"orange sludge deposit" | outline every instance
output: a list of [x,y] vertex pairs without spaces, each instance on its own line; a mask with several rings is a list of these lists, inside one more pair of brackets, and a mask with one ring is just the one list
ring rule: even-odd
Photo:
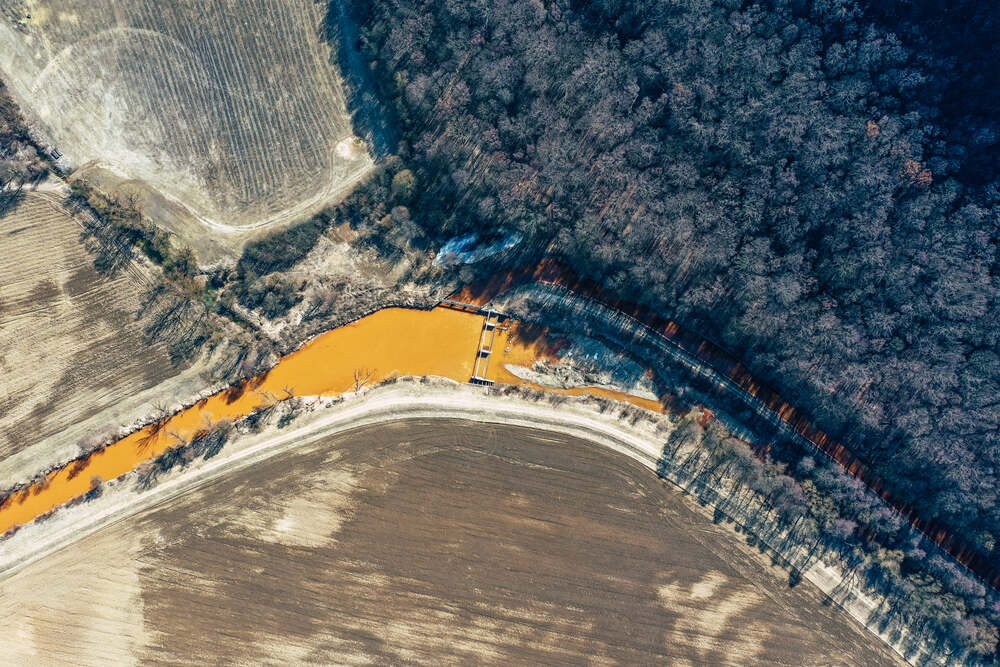
[[[376,384],[393,376],[436,375],[464,382],[472,376],[484,321],[483,315],[440,307],[427,311],[391,307],[321,335],[283,359],[266,374],[212,396],[158,424],[147,426],[83,460],[75,461],[48,475],[45,481],[11,495],[0,507],[0,533],[28,522],[89,492],[95,480],[108,481],[127,473],[179,443],[186,442],[220,421],[239,419],[289,396],[338,395],[355,389],[356,374],[367,379],[367,384]],[[575,395],[588,393],[631,402],[652,410],[663,411],[660,403],[622,393],[593,388],[552,389],[521,380],[502,367],[505,362],[531,366],[534,361],[554,356],[543,335],[524,337],[516,326],[508,335],[499,336],[487,376],[502,383],[530,385],[545,391]]]

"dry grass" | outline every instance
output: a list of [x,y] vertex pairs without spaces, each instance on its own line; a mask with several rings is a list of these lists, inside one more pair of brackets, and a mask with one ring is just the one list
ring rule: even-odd
[[173,221],[170,204],[183,207],[217,235],[221,229],[245,230],[303,215],[321,206],[370,167],[370,157],[355,145],[339,76],[326,43],[319,37],[323,5],[309,0],[186,0],[164,3],[141,0],[42,0],[0,12],[0,72],[29,118],[40,124],[69,161],[80,167],[97,164],[129,181],[140,194],[144,182],[164,197],[151,200],[150,209]]
[[[362,428],[278,457],[109,528],[27,568],[0,585],[0,641],[27,662],[43,657],[58,663],[97,663],[111,655],[158,663],[306,662],[321,663],[518,663],[593,662],[639,664],[889,664],[894,660],[877,642],[835,609],[822,605],[819,593],[805,584],[788,590],[783,573],[765,568],[726,532],[687,508],[676,493],[633,462],[573,438],[514,428],[434,420]],[[73,653],[59,649],[68,630],[75,640]]]

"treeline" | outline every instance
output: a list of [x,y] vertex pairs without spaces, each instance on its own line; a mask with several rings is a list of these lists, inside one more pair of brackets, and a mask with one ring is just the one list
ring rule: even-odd
[[49,173],[50,159],[40,152],[31,137],[19,109],[0,81],[0,213],[17,200],[25,184],[41,180]]
[[277,271],[287,270],[303,259],[313,248],[330,221],[329,213],[321,213],[305,222],[271,233],[264,237],[251,242],[245,247],[238,263],[238,269],[242,272],[263,275]]
[[[796,585],[804,572],[821,559],[834,557],[842,563],[843,582],[837,589],[848,587],[855,579],[862,578],[878,593],[879,604],[869,621],[886,630],[908,629],[918,634],[904,639],[904,650],[916,657],[924,650],[927,656],[991,656],[998,640],[998,630],[979,610],[997,601],[997,596],[956,564],[936,553],[917,530],[900,524],[896,515],[875,495],[833,462],[803,457],[791,465],[754,451],[739,439],[734,438],[716,421],[704,422],[695,412],[685,417],[667,441],[659,466],[661,475],[685,485],[716,506],[716,520],[723,514],[740,521],[751,533],[782,554],[791,570],[790,585]],[[872,532],[900,533],[896,547],[885,547]],[[927,573],[918,572],[913,563],[920,561]]]
[[[997,643],[996,610],[1000,608],[1000,594],[952,559],[856,476],[826,455],[788,439],[772,422],[713,375],[702,372],[717,360],[703,353],[702,341],[665,333],[673,327],[652,327],[664,335],[650,337],[642,324],[595,300],[580,298],[594,287],[572,283],[572,291],[536,284],[530,293],[521,295],[514,306],[517,317],[603,340],[615,347],[625,341],[630,355],[653,370],[671,393],[673,409],[688,405],[710,406],[728,415],[722,420],[685,421],[664,449],[664,460],[677,462],[678,449],[693,448],[679,465],[682,475],[693,474],[698,493],[714,504],[713,489],[719,488],[714,480],[738,476],[742,493],[764,495],[764,503],[744,512],[744,503],[736,503],[735,512],[759,534],[785,531],[778,552],[791,555],[802,542],[809,545],[802,563],[789,556],[793,575],[823,555],[837,555],[844,564],[849,580],[860,579],[884,601],[878,611],[879,623],[904,622],[945,654],[990,655]],[[561,282],[560,269],[543,260],[540,267],[517,276],[499,274],[476,296],[489,298],[496,290],[537,280]],[[725,462],[718,475],[707,461],[719,457]],[[732,437],[733,420],[734,416],[744,441]],[[910,637],[908,650],[917,650],[921,639]],[[708,481],[698,481],[706,469]],[[631,313],[644,320],[643,313]]]
[[[515,229],[526,235],[525,251],[557,250],[583,275],[669,314],[727,347],[838,440],[844,441],[924,517],[944,521],[1000,566],[1000,375],[996,230],[1000,217],[1000,182],[995,159],[1000,132],[989,99],[992,13],[964,1],[944,15],[931,4],[781,1],[753,4],[703,0],[681,4],[639,0],[438,3],[413,0],[351,1],[350,10],[361,25],[361,46],[406,136],[401,154],[419,185],[407,211],[431,237]],[[985,48],[970,55],[949,30]],[[989,609],[965,611],[1000,622],[1000,609]]]
[[191,279],[197,272],[197,261],[190,248],[173,244],[169,234],[146,219],[135,199],[111,197],[82,180],[76,179],[71,184],[71,201],[78,205],[85,205],[101,222],[105,232],[100,238],[104,247],[97,260],[97,269],[103,272],[115,272],[130,258],[131,249],[138,249],[152,261],[162,267],[167,275],[176,279]]
[[232,305],[236,300],[257,298],[252,305],[270,313],[277,309],[284,313],[290,298],[294,305],[296,289],[292,288],[290,295],[277,289],[271,294],[271,282],[253,292],[253,297],[244,295],[255,283],[255,279],[240,281],[238,271],[221,267],[205,274],[200,267],[195,253],[146,217],[137,198],[112,196],[78,178],[72,181],[67,206],[83,225],[82,240],[93,254],[95,268],[104,275],[113,275],[125,269],[140,253],[163,271],[145,290],[137,317],[141,320],[145,340],[150,344],[163,344],[173,365],[187,364],[200,356],[211,358],[210,371],[218,379],[233,382],[254,376],[272,366],[278,356],[273,342],[259,335],[233,312]]
[[[260,331],[261,318],[274,320],[288,315],[290,310],[303,301],[311,276],[297,277],[287,272],[306,258],[329,228],[333,218],[350,219],[358,201],[390,189],[395,172],[381,166],[373,178],[338,207],[324,210],[297,224],[271,231],[247,244],[235,265],[218,265],[212,268],[200,267],[195,252],[146,217],[139,198],[109,194],[79,178],[72,180],[69,205],[76,212],[85,208],[83,240],[94,254],[95,267],[102,273],[113,274],[127,266],[139,253],[163,269],[160,278],[146,293],[140,315],[144,322],[144,334],[150,343],[164,342],[174,364],[186,363],[203,354],[213,353],[212,372],[220,379],[235,381],[251,377],[270,367],[278,357],[280,341]],[[336,304],[323,302],[326,313],[336,311]],[[316,317],[313,307],[302,317]]]

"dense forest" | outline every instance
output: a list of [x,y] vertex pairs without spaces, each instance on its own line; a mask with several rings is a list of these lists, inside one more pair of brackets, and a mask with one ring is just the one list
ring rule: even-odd
[[[411,217],[431,239],[472,231],[486,236],[516,229],[524,235],[521,261],[546,251],[561,254],[578,272],[676,319],[722,344],[871,465],[897,496],[956,530],[1000,566],[1000,379],[997,244],[1000,191],[996,9],[983,2],[933,3],[775,0],[770,2],[619,0],[351,1],[350,11],[361,26],[360,43],[404,136],[399,152],[420,185],[409,206]],[[1000,621],[1000,607],[985,612]]]

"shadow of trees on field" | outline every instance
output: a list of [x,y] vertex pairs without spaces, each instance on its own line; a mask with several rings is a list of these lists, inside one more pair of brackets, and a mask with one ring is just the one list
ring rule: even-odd
[[744,537],[744,542],[788,572],[788,587],[794,588],[804,581],[805,573],[822,562],[836,562],[841,578],[823,598],[824,605],[857,604],[856,591],[862,591],[877,603],[864,620],[867,626],[881,634],[900,649],[907,659],[919,664],[937,664],[944,657],[961,661],[967,652],[955,649],[955,636],[974,631],[961,625],[960,618],[925,603],[908,588],[900,586],[891,570],[886,570],[857,544],[838,535],[835,521],[825,528],[802,502],[797,510],[789,508],[782,511],[781,491],[765,480],[759,463],[746,465],[747,447],[741,462],[740,449],[732,440],[714,441],[717,436],[693,419],[685,417],[666,439],[656,466],[657,476],[678,486],[704,507],[713,506],[712,521],[717,524],[728,524]]

